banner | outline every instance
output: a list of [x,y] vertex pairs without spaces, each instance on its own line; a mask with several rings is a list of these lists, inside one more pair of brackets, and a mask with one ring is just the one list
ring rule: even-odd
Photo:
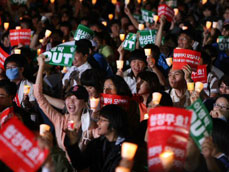
[[172,8],[169,7],[165,4],[158,6],[158,13],[159,19],[161,15],[165,15],[167,20],[170,22],[172,21],[174,16],[174,12]]
[[146,45],[149,44],[153,44],[155,43],[157,31],[155,30],[144,30],[142,31],[137,31],[141,34],[140,35],[139,39],[140,45],[142,48]]
[[187,64],[192,68],[192,71],[196,71],[197,69],[197,65],[198,65],[200,61],[201,53],[199,52],[187,49],[174,49],[173,58],[173,64],[172,68],[175,69],[183,69],[181,68]]
[[187,108],[188,109],[193,111],[192,119],[191,123],[190,134],[193,139],[197,145],[200,150],[201,148],[201,146],[204,140],[205,135],[206,136],[210,136],[211,134],[212,128],[213,126],[211,117],[208,111],[202,102],[201,99],[197,99],[192,105]]
[[0,129],[4,123],[5,123],[14,116],[15,116],[14,112],[13,107],[9,107],[5,109],[1,112],[0,117]]
[[81,24],[79,24],[76,31],[74,35],[74,39],[78,41],[78,40],[82,39],[86,39],[91,40],[93,38],[94,32],[92,30],[85,26]]
[[43,53],[46,57],[45,62],[52,65],[65,66],[72,66],[72,64],[74,57],[76,46],[62,45],[58,45],[58,46],[53,48],[49,51]]
[[177,0],[166,0],[166,4],[170,7],[173,8],[177,7]]
[[207,83],[207,65],[199,65],[197,66],[197,70],[196,72],[192,72],[192,73],[191,77],[194,82],[198,82]]
[[100,103],[101,107],[103,107],[110,104],[115,104],[120,105],[126,109],[129,108],[130,99],[131,98],[127,96],[123,96],[108,94],[102,94],[104,93],[100,94]]
[[48,155],[48,150],[41,150],[41,149],[38,145],[38,143],[34,134],[22,124],[22,122],[15,117],[11,119],[1,128],[0,133],[0,145],[1,149],[0,154],[0,160],[4,162],[8,167],[10,167],[13,171],[22,172],[28,171],[29,172],[33,172],[37,171],[44,162],[45,160]]
[[219,50],[222,51],[229,50],[229,37],[219,36],[217,39],[218,47],[219,45]]
[[129,33],[126,37],[123,44],[123,48],[126,50],[130,51],[134,51],[135,50],[137,37],[136,34],[132,33]]
[[141,9],[142,17],[143,21],[146,22],[150,23],[154,23],[154,17],[155,13],[154,12],[143,9]]
[[27,3],[27,0],[11,0],[12,5],[13,4],[17,4],[24,5]]
[[10,30],[10,40],[11,46],[16,46],[20,44],[25,45],[30,45],[31,39],[31,30],[29,29],[12,29],[14,30]]
[[8,54],[7,54],[0,46],[0,68],[4,69],[4,65],[5,59],[10,55]]
[[[153,172],[154,171],[159,172],[168,170],[168,168],[176,169],[177,170],[182,168],[186,155],[186,149],[189,136],[189,132],[191,120],[192,112],[184,109],[171,107],[159,107],[152,109],[151,108],[149,112],[148,129],[148,162],[149,172]],[[167,157],[167,159],[162,157],[162,155],[169,152],[174,156]]]
[[144,21],[142,17],[142,15],[137,14],[133,14],[133,17],[140,23],[144,23]]

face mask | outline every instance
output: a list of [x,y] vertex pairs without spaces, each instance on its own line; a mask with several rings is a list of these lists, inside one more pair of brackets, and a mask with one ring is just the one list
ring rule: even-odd
[[16,79],[19,78],[19,68],[17,67],[15,68],[7,69],[6,72],[6,76],[9,78],[7,79],[14,80]]

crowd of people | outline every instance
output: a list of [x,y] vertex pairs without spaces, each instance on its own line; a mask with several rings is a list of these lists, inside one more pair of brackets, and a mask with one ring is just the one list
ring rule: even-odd
[[[149,109],[164,106],[169,107],[186,108],[200,98],[208,110],[213,122],[212,136],[205,137],[201,151],[190,136],[188,141],[186,156],[182,171],[193,172],[216,171],[229,171],[229,69],[229,42],[223,51],[219,46],[219,37],[229,38],[229,2],[225,0],[210,0],[206,1],[192,0],[177,0],[174,8],[178,9],[170,23],[164,15],[151,23],[144,22],[144,30],[156,30],[155,42],[141,47],[139,41],[138,26],[143,21],[136,17],[141,15],[141,8],[157,14],[158,6],[169,2],[165,0],[132,0],[128,2],[121,0],[116,1],[104,0],[91,1],[87,0],[58,0],[54,1],[44,0],[28,0],[21,4],[14,3],[10,0],[0,1],[0,48],[9,55],[5,60],[0,70],[0,112],[12,106],[15,114],[32,132],[39,133],[39,124],[47,124],[52,128],[37,140],[45,147],[50,150],[50,155],[40,169],[40,171],[80,171],[113,172],[120,165],[127,168],[131,171],[141,172],[148,171],[147,158],[147,126]],[[207,65],[207,80],[200,91],[190,91],[187,87],[187,83],[193,82],[192,75],[193,69],[187,64],[180,69],[175,69],[166,60],[173,56],[174,49],[180,48],[201,52],[200,65]],[[68,43],[76,46],[72,66],[67,67],[52,65],[45,63],[46,57],[43,53],[50,50],[58,45]],[[18,26],[22,29],[31,29],[31,40],[30,45],[23,45],[11,46],[10,35],[10,30]],[[126,162],[121,159],[121,146],[123,142],[131,142],[137,144],[138,148],[133,162]],[[127,51],[124,46],[119,34],[129,35],[128,33],[137,33],[136,49],[132,51]],[[86,26],[94,32],[93,39],[74,40],[74,35],[79,24]],[[101,101],[102,95],[119,96],[129,101],[125,104],[107,103],[104,107]],[[155,92],[161,93],[162,97],[159,104],[154,104],[152,100]],[[90,98],[100,99],[100,104],[93,110]],[[11,170],[0,160],[0,168],[4,171]],[[116,60],[124,60],[123,68],[117,68]],[[29,86],[31,91],[27,94],[24,93],[24,86]],[[69,121],[74,121],[74,128],[69,131]],[[152,50],[150,55],[145,56],[145,48]],[[210,21],[215,24],[209,28],[205,24]],[[51,36],[45,36],[46,30],[51,30]],[[9,22],[9,28],[4,28],[5,22]],[[21,53],[16,53],[15,49],[19,49]]]

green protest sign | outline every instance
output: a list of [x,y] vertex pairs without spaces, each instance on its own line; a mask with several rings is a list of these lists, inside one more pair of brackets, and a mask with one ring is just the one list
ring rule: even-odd
[[218,47],[219,45],[219,50],[222,51],[229,50],[229,37],[219,36],[217,39]]
[[142,20],[143,18],[144,22],[153,23],[154,21],[154,17],[155,13],[154,12],[143,9],[141,9],[142,16]]
[[174,8],[177,7],[177,0],[166,0],[166,4],[170,7]]
[[76,31],[74,35],[74,39],[78,41],[78,40],[83,39],[89,39],[89,40],[93,38],[94,32],[92,30],[85,26],[81,24],[79,24]]
[[137,14],[133,14],[133,17],[140,23],[144,23],[144,21],[142,17],[142,15]]
[[14,4],[26,4],[27,2],[27,0],[11,0],[11,3]]
[[140,35],[139,39],[140,45],[142,48],[146,45],[149,44],[153,44],[155,43],[157,31],[155,30],[144,30],[142,31],[137,31],[141,34]]
[[126,37],[126,38],[123,44],[123,48],[126,50],[131,51],[135,50],[137,37],[136,34],[133,33],[129,33]]
[[201,99],[198,99],[190,106],[186,109],[192,110],[193,112],[191,124],[190,130],[190,134],[193,139],[197,145],[200,150],[201,148],[201,146],[204,140],[205,135],[206,136],[210,136],[211,134],[212,128],[213,126],[211,118],[208,111],[202,102]]
[[52,65],[67,66],[72,66],[72,64],[74,57],[76,46],[63,45],[59,45],[59,46],[53,48],[49,51],[43,53],[46,57],[45,62]]

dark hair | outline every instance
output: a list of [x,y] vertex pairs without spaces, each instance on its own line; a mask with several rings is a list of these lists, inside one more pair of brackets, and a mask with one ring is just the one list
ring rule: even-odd
[[220,150],[218,151],[225,153],[228,157],[229,155],[229,146],[228,148],[229,142],[229,131],[228,133],[229,128],[228,123],[221,119],[215,118],[212,119],[213,123],[213,127],[212,134],[213,142],[217,147]]
[[158,46],[153,44],[148,44],[143,48],[150,48],[151,50],[152,55],[156,62],[155,64],[157,64],[157,62],[159,58],[160,54],[160,50]]
[[105,118],[109,120],[110,125],[109,126],[109,130],[114,129],[117,135],[122,137],[126,137],[128,133],[128,126],[127,113],[122,107],[112,104],[105,106],[100,110],[100,115]]
[[17,87],[15,83],[8,80],[9,79],[3,79],[5,80],[0,80],[0,88],[4,89],[8,95],[13,97],[13,99],[16,95],[17,91]]
[[136,59],[141,60],[146,63],[148,63],[146,61],[146,57],[143,49],[137,49],[133,51],[130,53],[129,63],[130,62],[131,64],[131,61]]
[[106,78],[106,80],[105,81],[109,79],[112,80],[112,81],[115,86],[117,91],[117,95],[125,96],[129,96],[132,97],[132,95],[131,91],[129,87],[125,81],[122,77],[117,75],[113,75],[113,76]]
[[7,58],[6,59],[4,65],[5,70],[7,65],[7,64],[11,62],[12,62],[16,63],[18,67],[24,67],[24,62],[26,61],[24,57],[25,56],[23,56],[20,54],[13,54],[11,55]]
[[89,47],[88,41],[84,40],[86,39],[82,39],[80,40],[75,42],[76,48],[76,52],[81,53],[84,55],[89,54],[89,50],[90,46]]
[[96,90],[100,93],[101,93],[103,89],[103,85],[104,77],[101,72],[100,72],[96,69],[90,69],[86,70],[86,71],[82,73],[80,80],[81,84],[85,86],[91,86],[95,87]]
[[218,84],[219,88],[222,83],[223,83],[227,86],[229,86],[229,76],[228,75],[224,75],[219,81],[219,86]]
[[65,99],[70,96],[74,95],[78,98],[77,99],[85,100],[83,101],[88,102],[89,96],[87,90],[85,89],[86,88],[80,85],[75,85],[77,86],[73,86],[65,95],[64,99]]

